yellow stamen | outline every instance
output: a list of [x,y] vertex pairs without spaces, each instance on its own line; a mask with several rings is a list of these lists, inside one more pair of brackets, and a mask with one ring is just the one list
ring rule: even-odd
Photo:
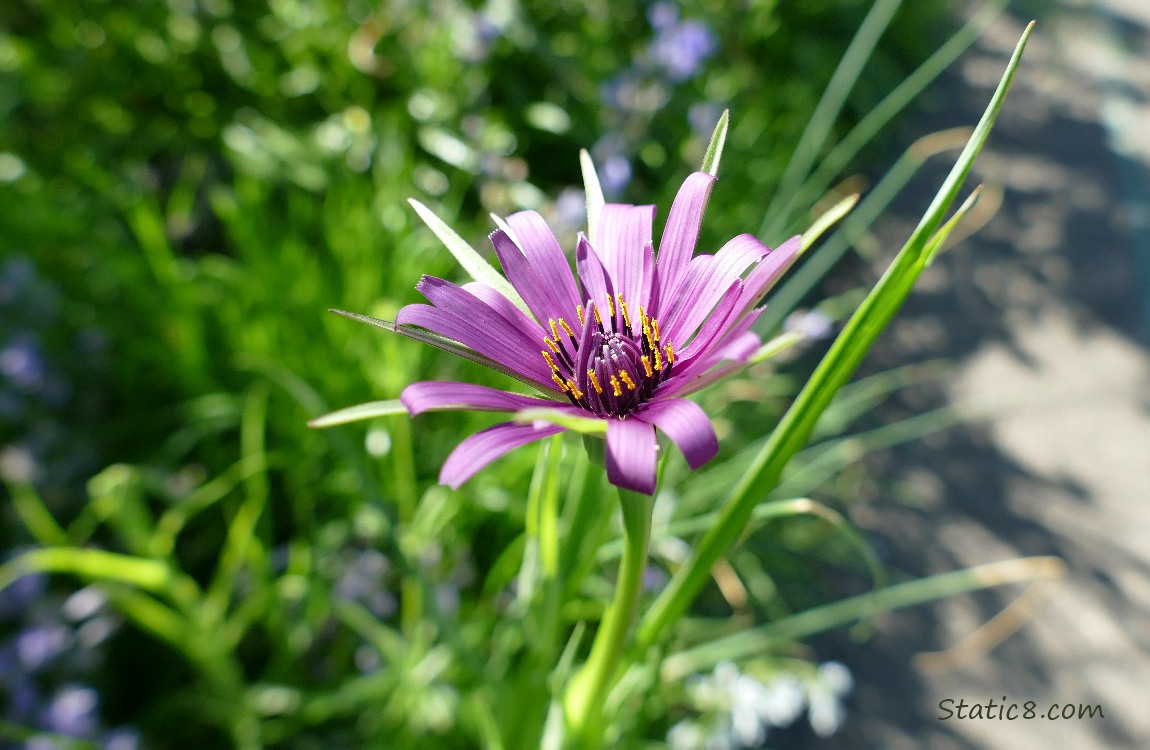
[[559,386],[560,390],[567,394],[568,390],[568,387],[559,374],[555,373],[552,377],[553,381]]
[[651,317],[651,321],[655,342],[657,343],[660,338],[659,326],[657,320]]
[[613,317],[615,316],[615,310],[614,301],[612,297],[608,294],[607,299],[610,316]]
[[642,355],[640,359],[645,371],[646,376],[650,378],[653,374],[653,372],[650,361],[648,356]]
[[592,310],[596,323],[600,326],[602,326],[602,322],[598,308],[596,303],[592,303]]
[[575,383],[572,379],[568,379],[566,384],[570,387],[571,392],[577,400],[582,398],[583,394],[577,387]]
[[662,359],[660,351],[658,347],[653,347],[654,363],[654,369],[660,372],[663,368],[662,363]]
[[585,325],[583,309],[582,305],[577,305],[576,310],[580,325]]
[[556,323],[555,319],[549,319],[549,325],[553,335],[555,342],[559,341],[560,337]]
[[626,303],[623,298],[621,294],[619,294],[618,297],[619,304],[624,322],[627,328],[630,328],[630,322],[627,309]]
[[559,354],[559,350],[556,342],[550,339],[545,337],[543,340],[546,345],[553,353],[557,355]]
[[666,352],[667,358],[669,363],[673,365],[675,357],[674,353],[673,346],[670,342],[664,347]]
[[619,375],[620,379],[625,383],[629,390],[633,391],[636,390],[635,384],[627,371],[621,371]]
[[559,318],[558,321],[559,324],[574,342],[575,339],[575,334],[563,318]]
[[602,394],[603,390],[599,382],[595,373],[593,369],[588,369],[587,372],[590,382],[597,394]]
[[541,353],[549,365],[552,370],[556,373],[558,373],[559,369],[553,360],[550,353],[544,349]]
[[622,395],[622,390],[618,379],[614,376],[610,377],[610,382],[613,388],[613,394],[617,397]]

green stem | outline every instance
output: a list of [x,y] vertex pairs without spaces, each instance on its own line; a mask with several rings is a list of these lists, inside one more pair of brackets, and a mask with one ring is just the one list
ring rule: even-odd
[[623,548],[614,597],[602,620],[586,663],[569,685],[564,700],[569,746],[583,749],[598,746],[603,728],[602,713],[606,697],[616,675],[625,640],[635,616],[648,554],[654,497],[619,489],[623,523]]

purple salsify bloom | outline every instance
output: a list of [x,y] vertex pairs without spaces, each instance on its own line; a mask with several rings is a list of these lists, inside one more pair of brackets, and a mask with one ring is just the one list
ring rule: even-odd
[[[580,233],[576,253],[576,275],[553,233],[538,214],[528,210],[510,216],[490,237],[505,274],[530,311],[530,316],[490,285],[474,282],[461,286],[425,275],[416,288],[432,303],[407,305],[397,315],[395,330],[490,366],[533,386],[546,397],[521,395],[479,385],[454,382],[419,382],[406,387],[400,400],[413,416],[429,410],[461,409],[512,412],[528,409],[550,409],[558,419],[572,416],[605,420],[605,462],[609,481],[620,487],[651,495],[656,490],[657,428],[681,449],[692,471],[709,461],[718,451],[717,435],[702,408],[684,397],[741,367],[761,344],[750,328],[761,311],[755,306],[800,252],[798,236],[772,251],[748,233],[734,238],[713,255],[694,255],[701,221],[715,178],[704,171],[688,177],[673,203],[656,256],[652,236],[655,206],[603,205],[590,238]],[[488,464],[519,446],[562,432],[565,427],[544,420],[500,423],[465,439],[446,460],[438,480],[455,489]]]

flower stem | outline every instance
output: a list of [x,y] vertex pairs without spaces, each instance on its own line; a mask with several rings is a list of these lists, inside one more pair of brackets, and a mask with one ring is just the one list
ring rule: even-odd
[[570,683],[564,697],[564,708],[567,721],[567,740],[570,747],[582,750],[600,745],[604,724],[602,715],[605,700],[617,674],[625,640],[635,616],[648,556],[653,503],[653,497],[619,488],[623,523],[623,548],[614,596],[601,622],[586,663]]

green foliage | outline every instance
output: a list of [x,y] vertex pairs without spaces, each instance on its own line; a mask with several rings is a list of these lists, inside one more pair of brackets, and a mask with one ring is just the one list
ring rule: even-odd
[[[819,202],[876,135],[941,68],[940,57],[899,85],[950,33],[939,2],[684,3],[677,19],[706,23],[714,49],[684,76],[660,61],[651,8],[626,2],[380,3],[327,0],[16,1],[0,7],[0,306],[0,347],[27,345],[65,390],[0,381],[0,463],[7,488],[0,589],[51,572],[48,602],[80,581],[95,587],[124,622],[99,648],[98,668],[87,674],[61,672],[44,682],[84,679],[100,687],[104,722],[138,728],[147,747],[538,747],[563,712],[556,698],[586,659],[621,550],[612,497],[578,441],[558,439],[500,461],[456,494],[433,483],[444,458],[459,437],[493,421],[473,413],[397,416],[394,398],[412,380],[456,378],[508,387],[508,378],[323,311],[340,307],[390,321],[424,272],[452,278],[484,273],[489,215],[537,207],[571,248],[580,223],[567,208],[587,174],[584,146],[604,178],[587,182],[591,198],[669,204],[679,180],[701,163],[717,169],[723,139],[707,141],[722,110],[731,109],[722,169],[702,244],[762,226],[770,244],[848,199]],[[716,519],[713,494],[738,480],[805,374],[806,359],[781,364],[775,355],[809,343],[785,333],[766,348],[748,376],[702,396],[726,433],[719,461],[691,479],[678,459],[662,467],[673,517],[654,517],[649,574],[678,568],[683,547]],[[797,457],[780,506],[755,504],[748,515],[759,528],[784,529],[795,557],[870,576],[875,562],[829,502],[805,499],[863,450],[938,428],[947,416],[847,445],[830,441],[880,394],[913,378],[903,374],[828,409],[820,444]],[[747,555],[730,558],[763,620],[792,608],[781,592],[817,583],[815,569]],[[612,716],[611,733],[660,741],[685,704],[679,687],[669,686],[632,714]],[[711,664],[699,643],[731,631],[725,620],[700,632],[689,620],[675,675]],[[312,431],[306,422],[333,409],[374,399],[371,422]],[[847,247],[885,204],[862,201],[855,220],[821,246]],[[617,686],[632,707],[658,667],[640,659]],[[31,715],[0,725],[0,737],[25,739],[41,730]],[[695,614],[716,618],[727,605],[709,588]],[[837,320],[858,301],[848,296],[819,307]],[[975,24],[944,47],[951,60],[978,31]],[[26,625],[17,614],[0,621],[0,641]],[[27,265],[36,277],[15,297],[13,280]],[[623,566],[633,594],[642,575],[632,557]],[[760,632],[755,638],[799,638],[807,629]],[[801,299],[794,289],[768,334]],[[910,176],[896,169],[883,201]],[[609,669],[596,677],[604,690],[620,676]]]

